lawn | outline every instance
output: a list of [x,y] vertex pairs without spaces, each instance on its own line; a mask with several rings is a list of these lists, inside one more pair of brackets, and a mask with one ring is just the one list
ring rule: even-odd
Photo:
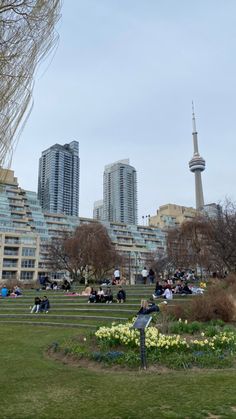
[[107,369],[89,369],[52,360],[45,355],[45,349],[53,342],[60,342],[68,337],[77,335],[85,332],[67,328],[55,328],[36,326],[22,326],[2,324],[0,332],[0,392],[1,396],[0,419],[12,418],[16,419],[43,418],[57,419],[92,418],[122,419],[135,418],[236,418],[236,385],[235,370],[214,370],[152,372],[118,371]]

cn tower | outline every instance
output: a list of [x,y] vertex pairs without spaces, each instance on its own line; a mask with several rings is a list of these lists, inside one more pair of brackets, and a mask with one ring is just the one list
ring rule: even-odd
[[195,116],[193,102],[192,104],[192,120],[193,132],[192,134],[193,138],[194,154],[192,158],[189,163],[189,167],[190,171],[194,173],[195,177],[195,188],[196,208],[197,210],[201,209],[204,205],[203,187],[202,186],[201,172],[205,170],[205,160],[200,156],[198,148],[198,138],[197,134]]

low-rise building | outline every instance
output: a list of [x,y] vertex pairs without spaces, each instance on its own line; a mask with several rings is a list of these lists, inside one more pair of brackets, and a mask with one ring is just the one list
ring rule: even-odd
[[174,204],[167,204],[159,207],[155,216],[149,216],[149,225],[158,227],[161,229],[165,229],[177,227],[183,223],[183,222],[188,221],[196,217],[199,213],[197,210],[191,207],[187,207]]

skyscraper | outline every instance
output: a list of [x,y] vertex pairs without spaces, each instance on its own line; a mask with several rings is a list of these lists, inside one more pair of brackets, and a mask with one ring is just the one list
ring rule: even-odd
[[103,200],[98,200],[94,202],[93,215],[93,219],[100,220],[100,221],[103,220]]
[[103,191],[104,213],[104,221],[114,221],[129,224],[137,224],[137,177],[135,168],[129,165],[129,159],[125,159],[106,166],[105,167],[103,179]]
[[79,171],[80,167],[79,150],[79,144],[77,141],[73,141],[68,144],[63,145],[57,144],[42,152],[42,155],[39,161],[38,192],[38,197],[44,211],[55,213],[63,213],[67,215],[78,216],[79,208]]
[[194,173],[195,177],[195,190],[196,208],[197,210],[202,208],[204,205],[204,201],[203,190],[202,185],[201,172],[205,170],[205,160],[200,156],[198,148],[198,138],[197,134],[195,116],[193,104],[192,105],[192,120],[193,130],[192,137],[193,135],[194,154],[192,159],[190,160],[189,165],[190,171]]

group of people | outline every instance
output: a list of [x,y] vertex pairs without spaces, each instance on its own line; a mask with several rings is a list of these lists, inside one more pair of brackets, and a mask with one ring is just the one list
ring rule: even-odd
[[17,285],[10,289],[11,288],[6,288],[8,287],[4,284],[1,289],[1,294],[0,294],[2,298],[9,297],[17,297],[22,295],[22,291],[18,285]]
[[33,307],[30,307],[31,311],[31,313],[36,313],[43,312],[48,313],[50,308],[50,303],[48,298],[46,297],[48,296],[43,296],[42,300],[41,298],[37,296],[34,300],[34,304]]
[[47,276],[43,276],[39,278],[39,280],[40,286],[42,290],[52,290],[56,291],[60,289],[64,290],[68,293],[71,289],[71,284],[69,280],[65,279],[64,279],[62,283],[60,284],[55,280],[51,281]]
[[[88,303],[110,303],[114,302],[114,299],[111,287],[107,287],[104,289],[100,286],[98,290],[95,290],[92,286],[90,292],[89,296]],[[126,292],[120,285],[117,293],[116,298],[117,303],[124,303],[126,300]],[[82,293],[82,295],[86,295],[84,294]]]
[[204,282],[200,283],[200,286],[196,286],[192,284],[188,284],[184,279],[178,279],[174,281],[171,279],[172,280],[157,281],[156,283],[155,290],[152,298],[156,298],[161,297],[167,299],[173,299],[173,294],[184,295],[199,294],[203,294],[204,290],[206,286]]

